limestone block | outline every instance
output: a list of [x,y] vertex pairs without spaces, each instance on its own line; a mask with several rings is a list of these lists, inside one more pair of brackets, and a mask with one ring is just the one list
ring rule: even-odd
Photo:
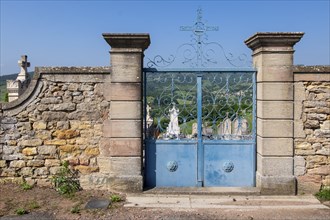
[[68,129],[70,130],[57,130],[51,135],[57,137],[59,139],[69,139],[73,138],[78,137],[80,133],[78,133],[80,132],[76,130],[72,130]]
[[112,174],[109,178],[109,181],[108,190],[114,191],[127,192],[142,192],[143,188],[143,177],[140,175],[123,175],[117,176],[119,175],[112,176]]
[[97,172],[99,171],[99,167],[86,166],[82,165],[78,165],[78,166],[73,167],[77,170],[83,175],[89,174],[93,172]]
[[265,66],[292,66],[293,62],[293,52],[285,52],[277,51],[279,52],[267,53],[262,53],[262,65]]
[[33,125],[33,129],[36,130],[45,130],[47,126],[47,123],[46,123],[42,121],[36,121],[38,122],[34,122]]
[[105,97],[107,101],[140,101],[142,100],[141,91],[141,83],[112,83],[106,88],[108,92],[105,92]]
[[44,143],[46,145],[66,145],[67,141],[65,140],[59,140],[56,139],[52,140],[45,140]]
[[18,161],[14,160],[16,161],[12,161],[11,160],[10,165],[9,167],[14,168],[20,168],[25,167],[26,164],[25,161],[21,160],[16,160]]
[[45,166],[48,167],[60,166],[61,164],[60,160],[56,159],[46,159],[45,162]]
[[[6,143],[8,146],[17,146],[17,141],[15,140],[7,140]],[[1,152],[1,151],[0,150],[0,152]]]
[[83,175],[79,177],[80,184],[83,189],[91,189],[95,190],[96,189],[105,190],[109,190],[108,186],[110,181],[109,175],[108,174],[96,173],[92,173],[88,175]]
[[326,120],[328,121],[324,121],[320,126],[320,129],[323,130],[330,130],[330,120]]
[[300,142],[302,143],[297,143],[295,146],[296,149],[305,150],[312,150],[313,149],[311,144],[307,142]]
[[313,169],[310,169],[308,172],[308,174],[315,175],[329,175],[330,169],[330,165],[324,165]]
[[138,138],[141,137],[142,133],[141,120],[106,120],[105,122],[104,120],[103,131],[104,137],[129,137],[134,138],[134,137]]
[[264,65],[260,65],[262,66],[258,66],[257,82],[286,82],[293,81],[293,72],[292,65],[274,65],[270,66]]
[[110,174],[115,175],[141,175],[141,162],[142,162],[140,157],[111,157],[109,158],[110,162]]
[[22,146],[29,147],[27,146],[33,147],[42,145],[42,140],[40,139],[27,139],[29,140],[25,140],[21,141],[21,146]]
[[328,176],[326,176],[322,181],[322,185],[327,186],[329,187],[330,185],[330,175]]
[[58,112],[46,111],[42,113],[42,117],[43,121],[48,122],[56,121],[60,121],[67,120],[67,113],[63,112]]
[[40,101],[41,104],[58,104],[62,102],[60,97],[45,97],[47,98],[42,98]]
[[70,128],[73,130],[82,130],[92,128],[92,125],[90,121],[73,120],[72,120],[70,122]]
[[257,101],[257,114],[258,118],[267,119],[292,119],[293,117],[293,102],[291,101]]
[[108,174],[110,173],[110,161],[109,157],[102,157],[100,155],[97,159],[98,167],[99,165],[99,170],[101,173]]
[[97,156],[101,153],[100,152],[98,147],[87,147],[84,152],[86,155],[91,156]]
[[49,169],[50,175],[54,175],[59,174],[62,168],[60,167],[50,167]]
[[264,195],[295,195],[296,191],[296,180],[294,176],[264,176],[257,172],[256,175],[256,184],[259,189],[260,189],[260,193]]
[[78,110],[74,112],[69,113],[67,117],[68,119],[73,120],[91,121],[96,121],[101,119],[102,117],[100,111],[98,111],[95,109],[92,111]]
[[62,145],[64,146],[60,146],[60,150],[64,152],[71,153],[80,149],[79,148],[77,145]]
[[142,57],[142,53],[112,53],[111,56],[111,82],[141,82],[142,74],[142,67],[141,69],[142,61],[141,63]]
[[42,140],[47,140],[51,139],[51,132],[46,130],[40,130],[36,131],[36,137]]
[[320,190],[321,186],[321,176],[317,175],[305,175],[301,176],[298,176],[297,178],[297,182],[298,192],[299,194],[303,193],[314,194]]
[[38,155],[37,154],[37,148],[35,147],[26,147],[28,148],[24,148],[22,151],[23,155],[28,156]]
[[277,101],[275,100],[282,101],[293,101],[293,84],[291,83],[278,82],[276,83],[268,83],[264,82],[262,83],[257,83],[257,99],[266,101],[267,100],[272,100]]
[[7,165],[5,160],[0,160],[0,168],[8,167],[7,166]]
[[[90,163],[90,156],[84,155],[80,155],[78,159],[79,159],[79,164],[88,166]],[[96,162],[95,164],[92,164],[96,166]]]
[[296,120],[300,120],[302,119],[303,107],[303,102],[298,100],[295,100],[294,103],[294,119]]
[[20,170],[20,174],[23,176],[32,176],[33,175],[33,171],[31,167],[24,167]]
[[289,137],[293,137],[293,121],[291,120],[271,120],[267,119],[265,120],[257,118],[257,135],[263,137],[269,137],[274,138],[278,137],[280,138]]
[[48,168],[46,167],[39,167],[41,168],[36,168],[34,171],[34,175],[37,176],[44,176],[49,174]]
[[299,156],[295,156],[294,159],[294,175],[296,176],[300,176],[305,174],[306,172],[306,162],[304,158],[305,157]]
[[265,138],[258,136],[257,139],[257,152],[262,155],[265,156],[293,156],[293,139],[291,138]]
[[45,161],[43,160],[28,160],[27,162],[27,166],[30,167],[42,167],[44,165]]
[[50,107],[51,112],[52,111],[74,111],[76,108],[76,104],[74,103],[67,102],[69,103],[65,103],[55,104]]
[[109,148],[110,146],[109,153],[112,156],[141,156],[142,153],[141,150],[142,143],[141,138],[112,138],[108,141],[110,141]]
[[142,105],[141,101],[126,102],[118,101],[113,101],[111,102],[110,111],[110,119],[142,119]]
[[306,136],[305,132],[304,131],[304,126],[302,121],[300,120],[297,121],[296,119],[294,122],[294,138],[305,138]]
[[293,174],[293,158],[291,157],[264,157],[259,154],[257,154],[257,169],[259,173],[263,176],[292,176]]
[[[0,174],[1,177],[14,177],[16,174],[15,169],[9,168],[3,168],[1,173]],[[1,180],[3,178],[0,178],[0,182]]]
[[42,145],[44,146],[39,146],[38,149],[38,153],[42,155],[52,155],[56,154],[56,146],[52,145]]

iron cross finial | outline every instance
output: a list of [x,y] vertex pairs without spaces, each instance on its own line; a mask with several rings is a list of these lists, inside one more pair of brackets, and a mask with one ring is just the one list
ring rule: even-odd
[[180,31],[192,31],[193,33],[194,34],[199,37],[200,36],[202,36],[207,31],[218,31],[219,29],[219,27],[217,26],[209,26],[205,25],[205,24],[202,20],[202,10],[203,9],[199,8],[197,10],[197,18],[195,24],[192,26],[182,26],[180,27]]

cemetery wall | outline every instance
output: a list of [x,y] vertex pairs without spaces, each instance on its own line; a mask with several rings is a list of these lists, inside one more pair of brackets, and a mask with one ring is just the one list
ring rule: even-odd
[[15,180],[19,181],[23,178],[30,183],[36,183],[40,185],[50,185],[50,177],[58,172],[62,161],[68,160],[73,168],[79,171],[81,177],[99,171],[98,157],[100,153],[99,144],[102,137],[102,131],[103,121],[108,117],[110,104],[106,98],[103,91],[104,84],[109,81],[110,67],[74,67],[50,68],[43,67],[35,69],[35,74],[27,90],[16,101],[0,104],[0,181]]
[[297,187],[298,193],[315,193],[322,187],[330,187],[330,66],[295,66],[294,71],[294,125],[294,150],[295,154],[294,161],[294,172],[297,179]]

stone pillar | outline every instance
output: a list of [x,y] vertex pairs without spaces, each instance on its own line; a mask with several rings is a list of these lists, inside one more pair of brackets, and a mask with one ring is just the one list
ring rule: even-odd
[[257,70],[257,164],[256,183],[262,194],[295,194],[296,190],[296,181],[294,175],[293,163],[294,149],[293,141],[294,133],[294,118],[293,69],[293,56],[294,52],[293,47],[302,37],[304,33],[299,32],[297,33],[257,33],[245,41],[246,45],[253,50],[253,63]]
[[143,155],[142,154],[142,126],[143,122],[142,105],[142,82],[143,84],[142,76],[143,54],[144,50],[149,46],[150,42],[149,34],[103,34],[104,38],[111,47],[110,53],[111,57],[111,83],[106,86],[106,91],[108,91],[107,98],[110,102],[110,108],[109,119],[104,122],[103,134],[104,138],[101,148],[106,148],[107,156],[109,157],[104,157],[99,160],[100,164],[105,164],[105,167],[100,166],[100,172],[109,171],[109,188],[113,190],[128,191],[133,192],[142,191],[143,187],[142,164]]

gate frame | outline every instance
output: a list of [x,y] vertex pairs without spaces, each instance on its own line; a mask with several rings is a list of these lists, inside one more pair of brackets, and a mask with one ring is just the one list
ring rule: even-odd
[[[143,144],[145,153],[144,154],[144,162],[143,166],[145,171],[143,176],[144,178],[144,184],[146,181],[146,176],[147,156],[146,131],[147,133],[146,112],[147,105],[146,96],[146,87],[147,83],[146,76],[147,73],[178,73],[183,72],[190,73],[196,73],[197,89],[196,91],[197,95],[196,99],[197,117],[197,129],[198,133],[197,144],[197,187],[204,187],[205,180],[204,175],[205,168],[204,165],[204,146],[201,131],[202,133],[202,83],[203,73],[213,73],[211,72],[220,73],[226,73],[226,72],[234,74],[237,73],[253,73],[252,84],[252,90],[253,94],[252,99],[252,112],[253,116],[252,121],[252,142],[254,154],[252,159],[253,161],[252,171],[254,174],[253,186],[256,187],[256,174],[255,176],[257,162],[256,151],[257,140],[256,137],[256,120],[257,116],[256,99],[257,91],[256,82],[257,70],[252,67],[238,68],[142,68],[143,80],[143,117],[144,131]],[[231,141],[230,145],[235,145],[238,141],[233,140],[223,141],[223,142],[227,142]],[[207,142],[211,143],[213,141],[205,141]],[[222,141],[218,139],[219,143]],[[202,166],[198,164],[203,164]]]

